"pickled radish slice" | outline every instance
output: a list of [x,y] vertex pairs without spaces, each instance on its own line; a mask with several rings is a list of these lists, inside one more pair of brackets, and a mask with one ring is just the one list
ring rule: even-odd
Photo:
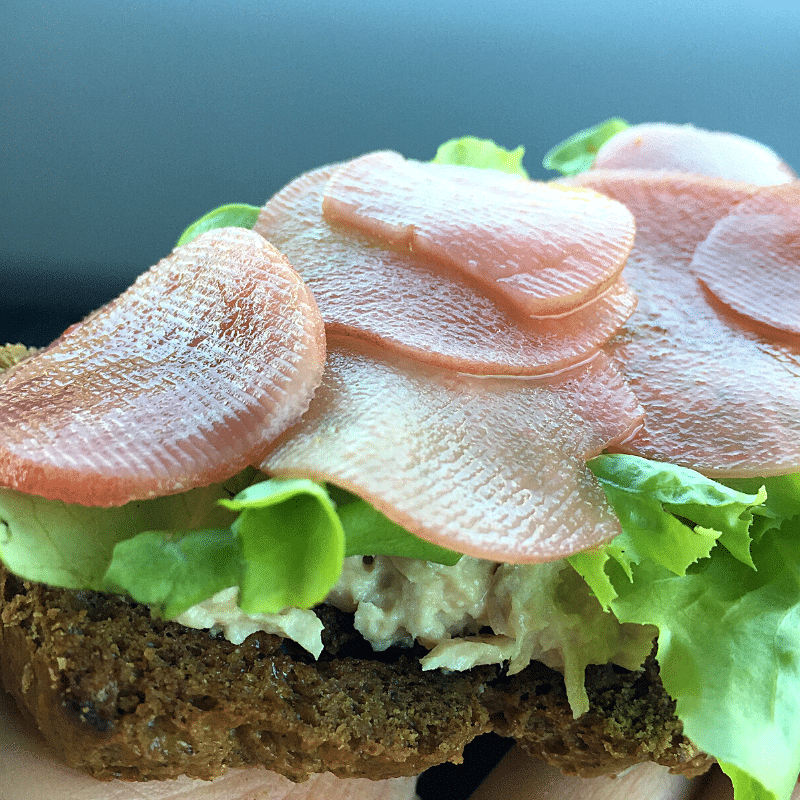
[[722,304],[759,325],[800,337],[800,183],[786,185],[761,192],[749,200],[735,207],[732,212],[717,223],[707,238],[695,251],[691,264],[692,271]]
[[619,366],[646,413],[643,427],[623,446],[627,452],[696,469],[705,474],[719,478],[769,475],[800,471],[800,346],[764,337],[744,327],[711,300],[691,269],[693,256],[720,220],[753,202],[764,189],[751,184],[685,174],[664,174],[635,170],[593,170],[565,181],[593,187],[625,203],[637,219],[637,239],[624,274],[639,296],[637,311],[606,349]]
[[617,279],[609,288],[586,304],[561,316],[531,319],[470,278],[407,253],[389,250],[362,234],[327,223],[321,212],[323,190],[335,167],[327,167],[302,175],[274,196],[262,210],[254,227],[286,255],[314,293],[329,332],[369,341],[421,361],[472,374],[530,375],[554,372],[590,358],[619,329],[635,308],[636,297],[622,279]]
[[492,170],[409,161],[394,152],[376,152],[348,162],[335,171],[326,187],[322,207],[325,219],[376,238],[388,247],[447,265],[488,286],[526,314],[538,316],[564,312],[583,304],[609,286],[620,274],[633,242],[634,226],[630,214],[622,205],[589,191],[536,182]]
[[70,329],[47,348],[12,368],[0,386],[0,484],[51,499],[96,506],[122,505],[128,501],[179,492],[229,478],[254,461],[269,442],[297,420],[305,410],[321,377],[325,355],[324,327],[312,295],[285,258],[260,236],[243,228],[214,230],[179,248],[144,274],[121,296]]
[[586,459],[626,436],[641,422],[641,410],[622,380],[601,353],[593,362],[552,379],[522,378],[481,378],[443,371],[348,340],[329,340],[329,355],[324,380],[307,414],[270,452],[260,467],[271,474],[309,477],[341,485],[369,501],[391,519],[426,540],[474,556],[512,563],[554,560],[600,544],[619,533],[619,525],[599,485],[585,465]]
[[630,127],[616,134],[600,147],[592,167],[598,169],[619,169],[624,168],[688,172],[764,185],[779,184],[797,179],[797,175],[781,159],[774,151],[759,142],[733,133],[710,131],[691,126],[662,123],[647,123]]

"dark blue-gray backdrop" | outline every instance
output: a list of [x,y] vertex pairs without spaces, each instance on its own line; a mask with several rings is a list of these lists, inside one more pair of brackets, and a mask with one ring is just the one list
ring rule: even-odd
[[493,2],[298,0],[275,2],[231,0],[173,0],[110,3],[105,0],[19,0],[0,11],[2,38],[0,168],[0,339],[45,344],[69,324],[125,288],[137,274],[168,252],[184,225],[214,206],[233,200],[259,204],[299,172],[373,149],[394,148],[413,158],[430,159],[441,141],[468,133],[527,148],[526,165],[535,178],[547,176],[539,165],[544,150],[574,131],[616,114],[632,121],[666,120],[734,131],[763,140],[799,168],[800,11],[794,2],[669,0],[630,2],[499,0]]

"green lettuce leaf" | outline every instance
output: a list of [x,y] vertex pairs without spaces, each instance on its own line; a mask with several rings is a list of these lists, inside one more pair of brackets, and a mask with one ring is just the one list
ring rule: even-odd
[[224,205],[210,211],[187,227],[178,240],[175,246],[181,246],[191,241],[202,233],[210,230],[227,227],[241,227],[250,229],[254,226],[261,208],[251,205],[238,203]]
[[241,549],[233,532],[229,529],[171,533],[164,531],[146,531],[117,544],[103,579],[104,591],[124,594],[150,606],[156,614],[166,619],[171,619],[226,588],[239,584],[241,573]]
[[730,479],[725,481],[726,485],[743,492],[750,492],[763,483],[768,490],[767,499],[762,508],[753,510],[757,515],[753,528],[752,534],[754,541],[758,541],[766,532],[780,526],[782,521],[800,515],[800,473],[772,476],[766,479],[757,478],[737,479]]
[[522,164],[522,160],[525,150],[521,145],[511,152],[491,141],[468,136],[450,140],[439,146],[432,163],[466,166],[483,169],[492,169],[528,178],[529,176]]
[[722,548],[683,578],[649,562],[634,567],[634,581],[616,581],[618,595],[611,607],[621,621],[656,625],[659,630],[658,659],[663,685],[677,702],[676,712],[684,725],[684,732],[698,747],[714,755],[732,778],[737,800],[789,800],[799,772],[800,690],[800,550],[797,546],[800,527],[794,520],[753,546],[754,571]]
[[580,131],[554,147],[547,152],[543,160],[543,165],[546,169],[558,171],[565,175],[574,175],[589,169],[593,162],[600,147],[608,140],[621,131],[629,127],[627,122],[619,118],[611,118],[597,125]]
[[569,559],[571,564],[587,581],[604,607],[608,608],[616,596],[616,588],[604,569],[611,559],[620,566],[629,581],[633,578],[633,565],[650,562],[682,577],[691,565],[709,556],[719,542],[738,558],[750,566],[750,530],[755,510],[764,505],[767,496],[763,485],[750,494],[722,485],[690,469],[651,461],[633,456],[615,454],[598,456],[587,463],[599,480],[621,524],[623,533],[599,550],[576,554]]
[[238,491],[252,477],[249,471],[226,483],[195,489],[182,494],[129,503],[117,508],[85,507],[25,494],[10,489],[0,488],[0,557],[10,570],[25,579],[73,589],[102,589],[105,573],[118,543],[154,526],[166,531],[226,527],[232,523],[234,516],[218,505],[217,501]]
[[346,547],[346,556],[361,555],[387,555],[419,559],[452,566],[460,560],[461,554],[433,544],[411,534],[401,526],[393,522],[365,501],[357,499],[339,507],[338,513],[345,531]]
[[230,500],[219,502],[239,514],[232,528],[241,546],[242,572],[239,584],[239,605],[247,613],[275,613],[287,607],[309,608],[321,602],[338,579],[341,572],[344,555],[344,532],[334,504],[323,486],[307,479],[270,479],[250,486]]
[[228,529],[183,531],[149,529],[116,544],[110,557],[107,553],[99,566],[110,561],[99,586],[108,591],[124,593],[152,607],[161,617],[172,618],[227,587],[238,586],[240,607],[248,613],[276,613],[287,607],[309,608],[321,602],[337,582],[346,556],[390,554],[454,565],[461,555],[424,541],[395,524],[363,500],[343,490],[304,479],[270,479],[247,486],[234,497],[219,499],[219,504],[236,516]]
[[621,455],[601,456],[589,462],[619,517],[624,532],[603,548],[568,559],[601,601],[622,622],[656,626],[659,632],[657,657],[664,686],[676,702],[686,735],[698,746],[715,756],[733,781],[737,800],[788,800],[800,771],[800,703],[800,521],[800,475],[716,483],[690,470]]

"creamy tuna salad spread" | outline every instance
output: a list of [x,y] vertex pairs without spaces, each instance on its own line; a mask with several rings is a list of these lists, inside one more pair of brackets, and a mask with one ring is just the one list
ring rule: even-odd
[[[637,670],[649,652],[657,632],[653,626],[619,623],[614,616],[604,612],[585,582],[565,561],[522,565],[502,564],[464,556],[453,567],[415,559],[386,556],[366,557],[356,556],[345,559],[342,576],[325,601],[343,611],[354,613],[354,626],[378,652],[394,645],[410,646],[415,640],[431,651],[420,661],[424,669],[466,670],[481,664],[508,664],[508,674],[518,673],[534,659],[564,674],[571,706],[576,717],[589,708],[584,685],[584,667],[590,663],[611,663]],[[276,614],[246,614],[238,605],[238,589],[233,586],[190,608],[175,619],[184,626],[220,632],[237,645],[254,632],[263,631],[289,637],[317,657],[322,653],[322,624],[313,611],[288,608]]]

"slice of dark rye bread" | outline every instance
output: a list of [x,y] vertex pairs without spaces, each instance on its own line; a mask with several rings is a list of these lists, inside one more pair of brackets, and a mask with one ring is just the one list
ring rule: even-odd
[[586,669],[591,710],[575,721],[571,715],[561,675],[537,663],[510,678],[498,667],[480,667],[467,672],[421,671],[418,650],[395,649],[376,654],[352,627],[352,616],[325,606],[317,611],[325,624],[325,653],[316,661],[300,647],[277,636],[256,633],[237,646],[220,637],[153,618],[146,607],[118,596],[53,588],[20,580],[0,567],[0,678],[26,715],[34,721],[65,762],[98,778],[163,779],[185,775],[209,779],[232,767],[259,764],[299,782],[313,772],[329,771],[340,777],[384,778],[416,774],[445,760],[459,762],[465,744],[488,730],[518,740],[527,750],[569,773],[587,776],[618,773],[636,762],[651,760],[692,776],[706,770],[712,761],[683,736],[652,657],[639,673],[605,665]]

